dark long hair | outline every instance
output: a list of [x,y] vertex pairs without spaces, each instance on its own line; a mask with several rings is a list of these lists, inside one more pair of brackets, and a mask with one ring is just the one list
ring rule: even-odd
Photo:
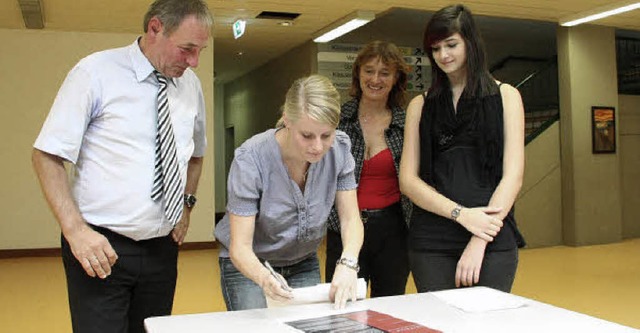
[[386,65],[395,68],[397,79],[389,94],[387,102],[387,107],[403,107],[405,103],[405,93],[407,85],[409,68],[405,61],[403,56],[395,44],[384,41],[374,41],[369,43],[359,52],[352,69],[352,82],[350,91],[350,95],[358,99],[362,98],[362,90],[360,86],[360,78],[359,78],[361,66],[372,59],[379,58]]
[[456,33],[460,34],[465,43],[467,79],[464,94],[468,97],[481,97],[496,93],[496,84],[488,69],[484,43],[477,28],[470,10],[462,4],[458,4],[445,7],[436,12],[429,21],[425,30],[423,42],[423,46],[432,66],[432,80],[429,94],[438,95],[445,89],[449,89],[449,82],[447,76],[438,66],[434,59],[431,46],[436,43]]

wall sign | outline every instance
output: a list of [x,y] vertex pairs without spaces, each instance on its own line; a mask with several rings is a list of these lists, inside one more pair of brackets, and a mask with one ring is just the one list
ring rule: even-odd
[[[318,73],[329,78],[338,90],[349,90],[351,85],[351,77],[353,65],[359,51],[365,45],[345,44],[319,44],[317,57],[318,67]],[[421,48],[399,47],[405,58],[405,60],[410,67],[410,71],[408,75],[408,82],[407,91],[424,91],[429,84],[431,71],[428,57],[424,56],[424,53]]]

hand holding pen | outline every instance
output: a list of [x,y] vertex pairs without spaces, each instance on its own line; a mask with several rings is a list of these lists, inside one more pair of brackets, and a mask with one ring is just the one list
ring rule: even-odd
[[264,276],[262,280],[261,286],[266,296],[278,301],[285,301],[289,300],[293,298],[292,289],[288,285],[286,281],[282,275],[278,274],[268,262],[269,261],[265,261],[264,265],[267,270],[269,274]]

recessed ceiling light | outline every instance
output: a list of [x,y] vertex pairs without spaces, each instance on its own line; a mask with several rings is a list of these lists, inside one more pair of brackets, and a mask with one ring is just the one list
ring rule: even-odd
[[244,54],[244,52],[242,51],[237,51],[236,54],[238,56],[243,56]]
[[560,19],[560,25],[565,26],[572,26],[596,20],[610,16],[638,9],[640,8],[640,1],[634,0],[626,0],[613,3],[590,10],[575,14],[571,16]]
[[314,34],[316,37],[313,42],[320,43],[325,43],[330,41],[364,25],[375,19],[375,13],[371,11],[367,11],[357,10],[324,28],[318,32]]
[[292,26],[293,24],[293,22],[291,21],[282,21],[278,23],[278,25],[286,27]]

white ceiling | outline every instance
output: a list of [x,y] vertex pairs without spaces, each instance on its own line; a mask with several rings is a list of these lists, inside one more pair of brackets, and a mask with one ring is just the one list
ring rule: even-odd
[[[452,1],[432,0],[288,0],[206,0],[214,15],[214,45],[216,80],[229,81],[265,63],[298,45],[310,40],[317,31],[355,10],[371,10],[383,17],[391,8],[407,8],[425,11],[433,11],[450,4]],[[141,22],[150,0],[42,0],[45,30],[71,31],[118,32],[138,33],[142,31]],[[602,6],[611,4],[612,0],[466,0],[465,4],[477,15],[481,15],[558,22],[561,18]],[[25,29],[18,0],[2,0],[0,4],[0,28]],[[624,29],[640,31],[640,9],[600,20],[593,23]],[[425,22],[420,22],[421,16],[404,18],[390,29],[404,35],[421,35]],[[291,27],[279,26],[277,20],[254,19],[262,11],[292,12],[301,14]],[[248,20],[246,35],[236,41],[232,35],[231,24],[240,18]],[[243,56],[237,56],[237,52],[243,52]]]

